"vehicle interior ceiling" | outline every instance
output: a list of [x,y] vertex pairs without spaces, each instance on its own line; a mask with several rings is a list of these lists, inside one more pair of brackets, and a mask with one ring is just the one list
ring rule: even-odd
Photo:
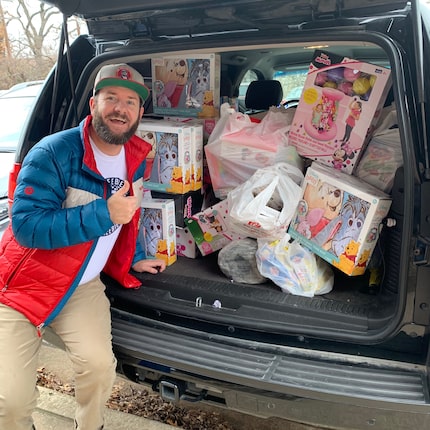
[[[377,252],[381,252],[383,263],[383,280],[377,288],[369,283],[369,273],[360,276],[350,277],[335,269],[335,282],[333,290],[328,294],[306,298],[284,293],[277,286],[270,282],[258,285],[232,283],[219,269],[216,253],[195,259],[181,258],[165,272],[155,277],[143,274],[136,274],[142,281],[145,288],[127,297],[118,290],[109,293],[121,296],[128,305],[146,307],[144,296],[153,293],[159,297],[160,290],[165,292],[160,308],[169,309],[175,308],[174,314],[185,310],[189,315],[197,297],[201,297],[206,304],[211,304],[216,300],[220,300],[224,309],[229,310],[222,317],[237,319],[242,311],[242,318],[258,327],[260,321],[265,321],[278,326],[280,333],[283,325],[300,324],[315,328],[319,327],[357,331],[363,334],[373,323],[373,329],[382,328],[393,315],[396,309],[396,295],[398,287],[398,248],[401,241],[401,230],[382,235],[379,241]],[[278,48],[274,46],[254,47],[250,50],[239,50],[221,51],[221,81],[228,81],[227,90],[231,93],[222,95],[233,96],[238,95],[240,85],[246,70],[254,70],[261,79],[272,79],[274,71],[281,70],[307,68],[314,51],[297,45],[290,47],[286,46]],[[320,48],[352,58],[388,66],[388,60],[382,49],[376,46],[365,46],[362,42],[354,45],[337,42]],[[130,63],[144,75],[147,85],[151,85],[150,61],[146,58],[143,62],[135,60]],[[145,116],[152,116],[151,100],[145,105]],[[208,320],[220,318],[219,314],[213,317],[210,312],[205,316]],[[303,315],[311,316],[305,324],[302,319]],[[401,184],[401,170],[396,179]],[[202,319],[201,313],[195,318]]]

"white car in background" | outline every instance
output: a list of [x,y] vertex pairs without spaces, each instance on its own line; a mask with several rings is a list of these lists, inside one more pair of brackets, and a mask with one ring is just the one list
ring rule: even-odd
[[14,86],[0,95],[0,116],[1,120],[0,129],[0,238],[8,222],[8,202],[7,197],[9,173],[11,171],[15,158],[15,154],[20,135],[26,120],[38,94],[41,90],[43,81],[32,81],[18,84]]

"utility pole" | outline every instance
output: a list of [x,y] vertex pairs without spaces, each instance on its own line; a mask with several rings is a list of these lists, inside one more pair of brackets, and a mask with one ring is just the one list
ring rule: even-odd
[[3,9],[2,5],[0,0],[0,57],[10,59],[11,57],[11,52],[9,40],[6,25]]

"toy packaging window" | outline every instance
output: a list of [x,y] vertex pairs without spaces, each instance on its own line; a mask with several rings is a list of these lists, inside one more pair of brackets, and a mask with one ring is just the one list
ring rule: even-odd
[[173,264],[177,260],[176,251],[175,211],[174,200],[168,199],[155,199],[145,200],[142,201],[139,231],[139,240],[140,244],[146,253],[147,258],[155,258],[164,260],[167,266]]
[[391,85],[390,70],[384,67],[363,62],[318,50],[314,54],[307,76],[302,94],[296,111],[289,134],[289,143],[295,146],[300,155],[350,174],[354,172],[354,168],[358,163],[360,155],[371,135],[385,101]]
[[288,231],[292,238],[296,239],[304,246],[348,275],[360,275],[364,273],[378,240],[382,221],[387,216],[391,203],[390,197],[386,194],[372,186],[365,183],[358,178],[345,173],[314,162],[308,169],[302,187],[303,195],[297,207]]
[[184,56],[169,56],[152,58],[152,70],[153,110],[154,114],[166,115],[187,116],[201,118],[210,118],[217,117],[219,113],[220,93],[220,56],[216,54],[200,54],[196,57]]

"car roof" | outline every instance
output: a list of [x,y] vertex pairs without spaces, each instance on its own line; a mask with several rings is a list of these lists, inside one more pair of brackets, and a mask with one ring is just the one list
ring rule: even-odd
[[345,0],[341,1],[313,0],[235,0],[214,2],[206,0],[124,0],[120,2],[116,0],[41,0],[55,6],[67,16],[76,15],[86,20],[89,33],[100,40],[131,39],[135,37],[148,37],[152,39],[159,37],[173,37],[222,32],[255,31],[262,29],[282,29],[324,19],[344,19],[362,17],[382,16],[407,7],[408,1],[402,0]]

